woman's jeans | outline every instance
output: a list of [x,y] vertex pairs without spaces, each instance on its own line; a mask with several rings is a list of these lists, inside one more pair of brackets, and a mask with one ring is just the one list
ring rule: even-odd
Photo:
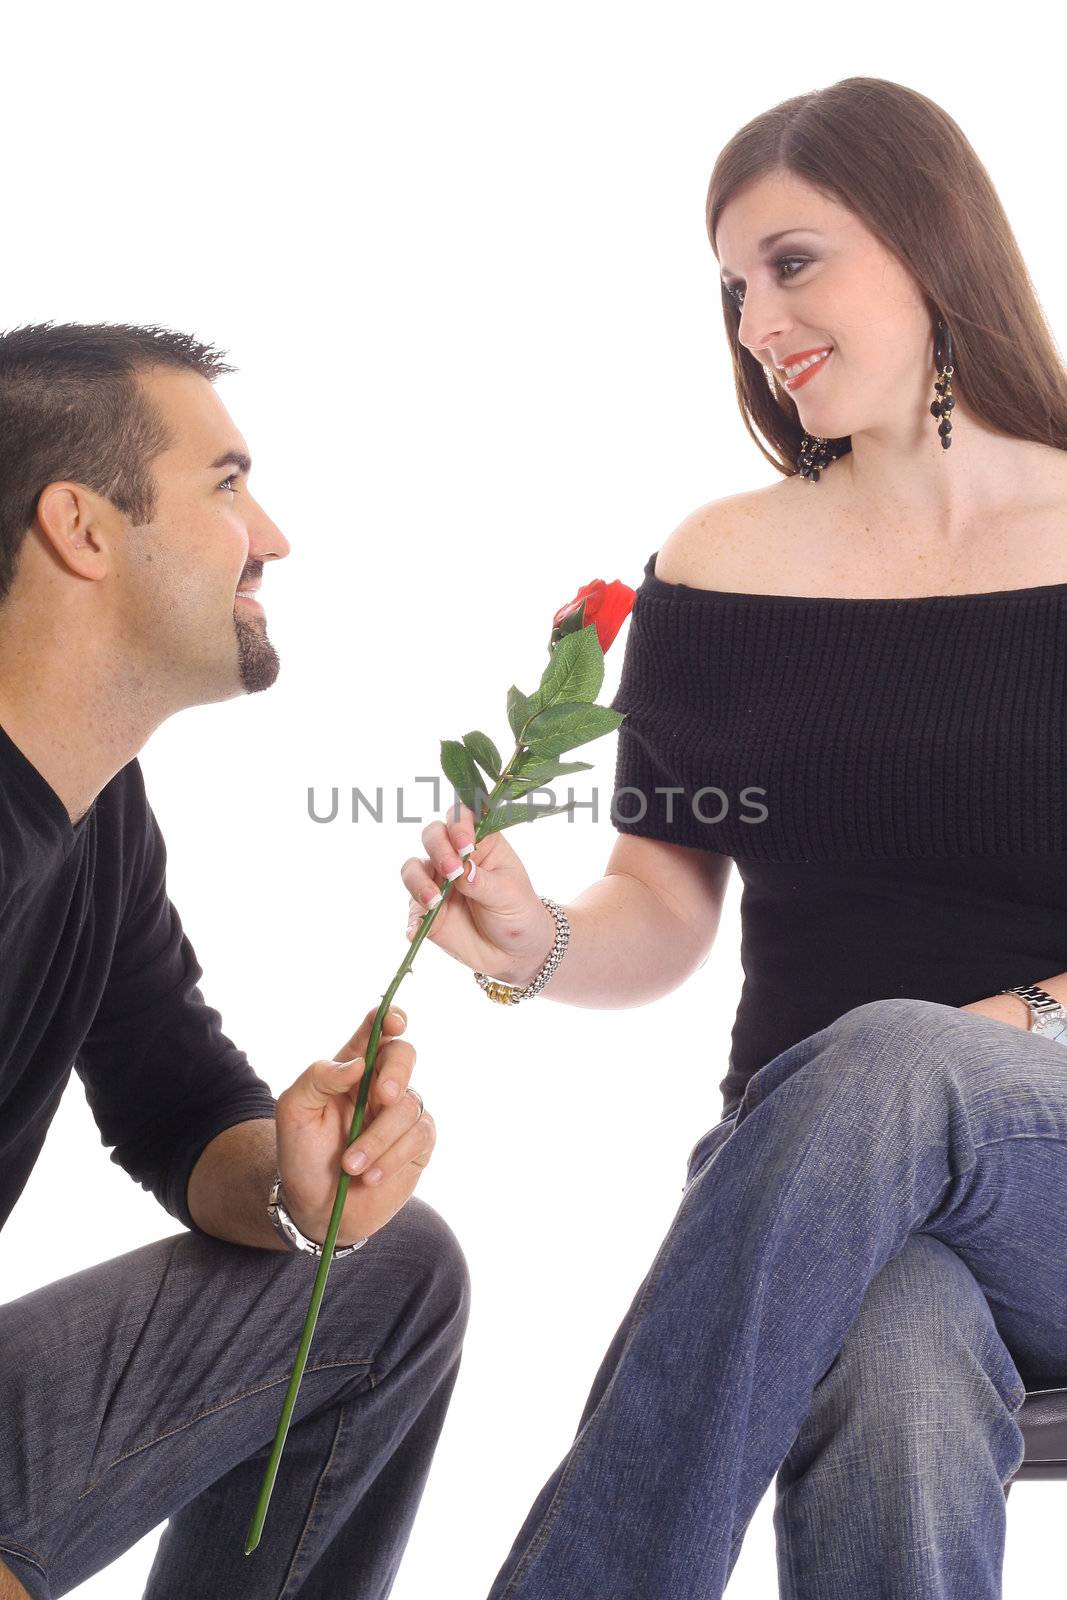
[[991,1600],[1001,1594],[1006,1486],[1022,1461],[1025,1443],[1016,1418],[1026,1387],[1067,1382],[1067,1047],[1008,1023],[931,1001],[892,998],[863,1004],[775,1057],[750,1079],[738,1109],[703,1137],[692,1153],[678,1213],[601,1366],[570,1451],[541,1490],[491,1590],[491,1600],[711,1600],[722,1596],[753,1513],[777,1472],[775,1524],[780,1593],[792,1600]]
[[318,1265],[310,1254],[246,1247],[184,1231],[50,1284],[0,1307],[0,1557],[36,1600],[66,1595],[167,1518],[145,1592],[146,1600],[345,1600],[380,1600],[392,1587],[457,1375],[469,1303],[467,1266],[451,1230],[431,1207],[414,1196],[359,1252],[332,1264],[259,1545],[247,1556],[244,1547],[290,1379]]

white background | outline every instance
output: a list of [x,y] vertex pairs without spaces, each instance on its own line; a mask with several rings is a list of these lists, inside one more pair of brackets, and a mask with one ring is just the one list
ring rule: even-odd
[[[969,135],[1001,194],[1054,330],[1066,326],[1061,196],[1062,62],[1026,5],[990,21],[908,5],[842,14],[786,6],[417,4],[401,6],[46,6],[4,19],[5,254],[0,322],[121,320],[164,323],[224,346],[241,370],[218,388],[255,455],[253,489],[292,541],[291,557],[266,569],[263,597],[283,671],[270,693],[186,712],[157,731],[140,758],[169,849],[169,886],[205,971],[203,990],[275,1093],[342,1042],[386,987],[407,949],[401,863],[421,851],[420,824],[308,820],[307,789],[405,787],[408,813],[432,814],[416,775],[437,772],[439,741],[478,726],[505,740],[505,689],[538,681],[550,614],[592,576],[638,584],[649,554],[700,503],[774,480],[738,418],[703,207],[714,156],[743,122],[787,96],[860,73],[891,78],[938,99]],[[543,1000],[512,1012],[490,1005],[467,973],[427,943],[400,994],[419,1055],[416,1080],[439,1124],[439,1149],[418,1192],[446,1216],[464,1245],[475,1288],[464,1362],[394,1600],[486,1593],[534,1496],[569,1444],[596,1367],[677,1208],[689,1147],[718,1117],[739,973],[736,874],[713,957],[682,990],[637,1011],[592,1012]],[[75,1077],[1,1244],[5,1299],[174,1231],[173,1220],[108,1160]],[[588,747],[602,812],[512,835],[539,889],[565,902],[601,874],[615,836],[608,817],[615,738]],[[1067,1486],[1019,1483],[1008,1502],[1007,1599],[1051,1594]],[[775,1592],[770,1485],[728,1588],[737,1599]],[[76,1593],[109,1600],[140,1596],[159,1529]],[[602,703],[616,687],[625,633],[610,656]]]

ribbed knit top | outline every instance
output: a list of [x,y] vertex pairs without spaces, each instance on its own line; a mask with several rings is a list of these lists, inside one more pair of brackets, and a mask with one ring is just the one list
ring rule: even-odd
[[733,1031],[729,1070],[720,1085],[727,1114],[739,1103],[747,1078],[783,1049],[867,1000],[903,993],[958,1006],[1019,982],[1037,982],[1067,968],[1067,583],[959,595],[872,599],[750,594],[670,584],[656,577],[654,551],[633,605],[615,708],[628,714],[619,731],[612,821],[618,830],[732,856],[742,879],[742,959],[745,979]]

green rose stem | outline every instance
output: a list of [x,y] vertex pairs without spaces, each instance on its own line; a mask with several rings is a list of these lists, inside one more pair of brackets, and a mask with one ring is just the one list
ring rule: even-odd
[[[595,623],[585,624],[586,599],[554,625],[549,647],[550,660],[535,694],[526,698],[513,686],[509,692],[508,718],[517,743],[509,762],[504,766],[490,738],[476,731],[466,735],[462,743],[442,740],[442,765],[458,796],[479,816],[474,841],[510,825],[510,802],[530,793],[551,777],[589,769],[589,763],[554,765],[561,753],[618,727],[625,715],[594,703],[604,675],[603,653]],[[312,1339],[352,1176],[342,1169],[295,1362],[245,1546],[246,1556],[258,1545]],[[455,882],[444,883],[439,903],[424,914],[421,925],[376,1012],[369,1039],[348,1145],[361,1135],[384,1020],[394,996]],[[621,604],[629,608],[635,592],[617,584],[616,626]],[[573,809],[573,803],[526,812],[529,820]],[[496,784],[486,797],[478,773],[480,764]],[[503,796],[506,810],[502,815],[495,803]]]
[[[276,1432],[273,1446],[245,1543],[244,1552],[247,1556],[258,1546],[315,1328],[352,1175],[342,1169],[331,1216],[293,1369]],[[365,1064],[348,1141],[349,1146],[361,1133],[384,1019],[399,985],[411,969],[415,955],[454,886],[454,882],[446,882],[441,891],[443,899],[424,918],[376,1013],[365,1055]],[[481,842],[483,826],[491,814],[494,803],[513,774],[506,768],[487,800],[487,809],[475,832],[475,843]],[[520,756],[524,747],[519,739],[512,760]]]

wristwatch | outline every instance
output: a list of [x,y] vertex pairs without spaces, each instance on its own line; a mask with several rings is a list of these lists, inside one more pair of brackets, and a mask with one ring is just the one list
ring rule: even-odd
[[1059,1042],[1067,1046],[1067,1009],[1045,990],[1036,985],[1020,985],[998,991],[1005,994],[1014,994],[1023,1000],[1031,1012],[1030,1031]]
[[[309,1239],[299,1230],[281,1200],[281,1175],[277,1172],[271,1188],[268,1206],[268,1214],[274,1227],[289,1249],[301,1251],[318,1256],[323,1254],[323,1245]],[[331,1261],[352,1254],[366,1243],[367,1239],[363,1238],[349,1245],[333,1249]]]

